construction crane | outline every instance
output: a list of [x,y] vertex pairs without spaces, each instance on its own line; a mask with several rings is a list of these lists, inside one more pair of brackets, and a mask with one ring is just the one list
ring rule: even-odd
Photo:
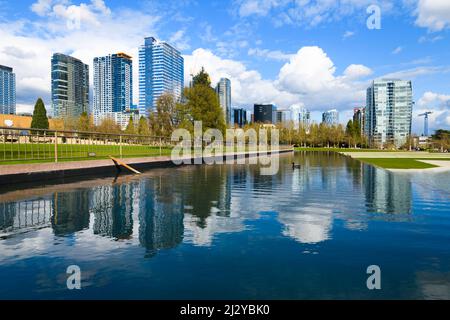
[[422,114],[419,114],[419,117],[424,116],[424,136],[427,137],[428,137],[428,121],[429,115],[433,113],[434,112],[426,112]]

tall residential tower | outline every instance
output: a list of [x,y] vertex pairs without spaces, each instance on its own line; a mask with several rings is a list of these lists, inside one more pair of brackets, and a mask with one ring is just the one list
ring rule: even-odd
[[16,78],[12,68],[0,65],[0,114],[16,114]]
[[58,118],[78,117],[84,112],[89,112],[89,67],[81,61],[73,57],[58,53],[53,55],[51,62],[52,102],[53,117]]
[[388,144],[392,144],[399,148],[406,142],[408,137],[411,135],[412,115],[413,100],[412,99],[412,85],[411,81],[381,79],[373,81],[372,85],[367,90],[367,104],[365,114],[365,134],[369,139],[370,145],[382,147]]
[[139,110],[141,115],[148,116],[149,112],[155,109],[158,98],[165,93],[169,93],[173,95],[176,100],[181,100],[182,92],[184,85],[184,60],[179,51],[174,48],[165,42],[159,41],[152,37],[147,37],[144,44],[139,51]]
[[98,57],[94,59],[94,98],[93,109],[95,122],[98,124],[102,118],[109,116],[113,118],[113,113],[122,113],[130,110],[132,105],[132,58],[124,53],[119,53],[103,57]]

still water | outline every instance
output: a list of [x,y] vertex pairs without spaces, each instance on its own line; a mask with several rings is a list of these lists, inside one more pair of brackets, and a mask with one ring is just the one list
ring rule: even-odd
[[[336,154],[320,153],[297,153],[281,157],[279,174],[272,176],[262,176],[257,165],[193,166],[153,170],[139,177],[106,178],[44,186],[30,186],[28,190],[2,191],[0,195],[0,299],[307,299],[435,299],[450,298],[450,173],[429,174],[391,173]],[[66,268],[71,265],[79,265],[82,273],[82,290],[68,290]],[[381,290],[369,291],[366,286],[367,268],[370,264],[381,267]],[[293,170],[291,165],[294,161],[302,164],[302,168]]]

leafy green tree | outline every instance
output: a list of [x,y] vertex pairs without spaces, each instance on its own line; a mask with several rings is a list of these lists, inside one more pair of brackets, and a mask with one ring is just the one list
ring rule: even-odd
[[218,97],[215,91],[210,86],[210,82],[208,74],[202,69],[200,73],[194,77],[193,86],[185,89],[184,94],[187,100],[186,106],[192,121],[202,121],[204,131],[210,128],[214,128],[223,131],[226,129],[224,114],[220,105]]
[[49,121],[47,115],[47,114],[43,100],[39,98],[36,103],[34,109],[31,126],[31,128],[36,129],[49,129]]
[[85,112],[83,112],[78,119],[77,130],[80,131],[86,132],[95,131],[95,129],[94,120],[92,115],[89,115]]

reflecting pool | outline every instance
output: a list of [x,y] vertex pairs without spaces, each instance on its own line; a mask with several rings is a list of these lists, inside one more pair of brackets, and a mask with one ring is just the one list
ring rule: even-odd
[[[281,156],[279,173],[273,176],[262,176],[257,165],[193,166],[152,170],[139,177],[124,176],[28,187],[24,190],[1,190],[0,198],[0,299],[314,299],[450,299],[450,173],[391,173],[333,153],[318,153],[308,152]],[[67,290],[67,270],[69,265],[79,265],[82,275],[82,290]],[[381,290],[368,290],[366,269],[370,264],[381,267]],[[292,162],[301,163],[301,169],[292,169]]]

